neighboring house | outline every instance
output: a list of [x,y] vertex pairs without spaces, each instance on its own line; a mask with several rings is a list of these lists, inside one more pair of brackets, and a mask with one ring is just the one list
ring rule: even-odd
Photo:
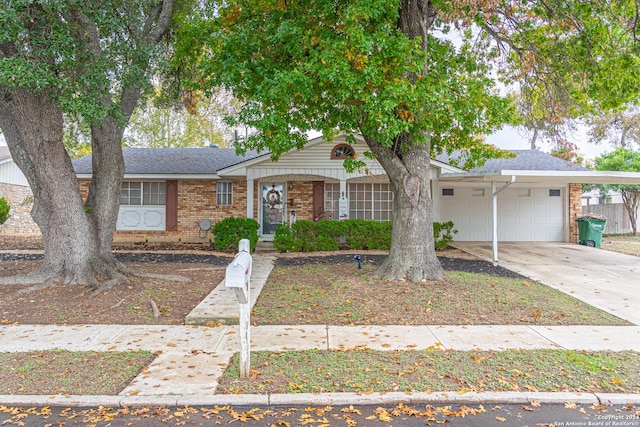
[[601,215],[607,218],[606,226],[604,232],[610,234],[623,234],[632,232],[631,222],[620,191],[610,191],[607,195],[602,195],[599,188],[594,188],[593,190],[583,193],[583,213]]
[[583,201],[583,206],[587,206],[603,204],[614,204],[623,203],[622,196],[620,192],[615,191],[611,191],[605,195],[601,194],[600,188],[595,188],[587,192],[584,192],[582,197]]
[[[318,138],[310,140],[303,150],[289,152],[273,163],[269,154],[249,153],[243,157],[236,155],[233,149],[219,148],[151,149],[124,149],[125,171],[117,228],[119,237],[128,236],[133,240],[152,239],[162,240],[205,241],[211,237],[203,228],[228,216],[255,218],[260,224],[261,239],[272,240],[277,225],[301,219],[339,218],[342,213],[350,218],[390,220],[393,209],[393,195],[384,170],[377,162],[362,155],[368,149],[363,141],[350,146],[342,135],[331,142]],[[446,156],[430,161],[435,221],[453,221],[459,231],[455,238],[460,241],[491,241],[494,234],[492,219],[495,211],[497,220],[495,231],[500,241],[577,241],[575,218],[582,213],[582,183],[640,182],[640,174],[612,172],[593,172],[536,150],[522,150],[513,158],[488,161],[484,167],[467,172],[449,164]],[[73,161],[85,197],[91,177],[91,155]],[[355,155],[366,163],[364,170],[348,174],[343,167],[344,158]]]
[[22,235],[39,234],[39,229],[31,217],[30,213],[33,202],[33,196],[26,178],[13,160],[7,146],[0,146],[0,197],[5,197],[11,208],[10,213],[10,217],[0,228],[0,235],[11,235],[18,234]]

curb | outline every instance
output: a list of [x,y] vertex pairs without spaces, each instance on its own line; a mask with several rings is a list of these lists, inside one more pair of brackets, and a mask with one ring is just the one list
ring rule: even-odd
[[461,394],[457,392],[409,393],[397,392],[375,393],[366,395],[355,393],[332,393],[312,394],[308,393],[259,395],[255,394],[239,395],[213,395],[209,396],[197,395],[116,396],[106,395],[87,396],[75,395],[53,395],[49,396],[31,395],[0,395],[0,404],[7,406],[58,406],[81,407],[104,406],[108,407],[129,406],[194,406],[199,405],[240,406],[291,406],[314,405],[323,406],[362,405],[433,404],[529,404],[534,401],[547,404],[562,403],[617,405],[629,404],[640,405],[640,394],[602,393],[544,392],[472,392]]

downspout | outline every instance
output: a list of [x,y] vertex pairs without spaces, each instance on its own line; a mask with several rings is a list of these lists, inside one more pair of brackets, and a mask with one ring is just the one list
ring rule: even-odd
[[492,203],[492,238],[493,260],[493,265],[497,267],[498,261],[498,233],[497,228],[498,224],[497,207],[497,198],[498,194],[515,182],[516,177],[512,175],[509,181],[504,184],[500,188],[496,189],[496,185],[495,181],[491,181]]

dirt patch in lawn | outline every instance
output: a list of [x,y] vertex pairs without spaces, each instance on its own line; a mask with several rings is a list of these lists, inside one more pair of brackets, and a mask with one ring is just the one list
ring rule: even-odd
[[[57,285],[34,291],[24,292],[30,286],[18,285],[3,285],[0,303],[0,323],[6,324],[183,324],[185,316],[211,292],[224,278],[224,266],[229,260],[223,256],[215,262],[195,255],[186,254],[176,258],[176,255],[148,254],[147,253],[119,255],[126,265],[139,271],[157,274],[179,275],[192,279],[188,283],[136,277],[130,277],[130,283],[121,283],[110,290],[94,295],[89,287],[76,285]],[[5,259],[0,264],[0,276],[6,276],[25,273],[37,269],[41,261],[33,260],[7,260],[8,256],[4,255]],[[160,317],[155,317],[151,300],[156,305],[160,313]],[[180,262],[166,262],[170,260]]]

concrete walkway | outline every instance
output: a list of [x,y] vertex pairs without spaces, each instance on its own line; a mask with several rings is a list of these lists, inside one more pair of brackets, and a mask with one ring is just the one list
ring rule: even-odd
[[[220,404],[251,405],[340,404],[376,404],[400,402],[502,402],[525,403],[535,399],[541,402],[617,403],[640,403],[640,395],[511,392],[507,393],[377,393],[366,395],[348,393],[281,395],[214,395],[218,380],[235,352],[239,351],[237,319],[238,305],[232,292],[226,290],[223,281],[190,315],[191,321],[204,323],[214,320],[225,324],[215,327],[199,326],[87,325],[67,326],[45,325],[0,325],[0,350],[8,352],[21,352],[53,349],[106,351],[147,350],[158,353],[157,357],[119,396],[0,396],[0,404],[11,405],[181,405]],[[252,350],[280,351],[314,349],[348,349],[403,350],[435,348],[461,350],[486,350],[559,348],[578,350],[640,350],[640,326],[617,327],[597,326],[528,326],[524,325],[468,326],[429,325],[423,326],[344,326],[311,325],[307,326],[252,326]],[[252,299],[253,305],[276,260],[273,255],[255,255],[252,279]]]
[[[563,243],[527,242],[525,243],[499,243],[498,264],[548,286],[555,288],[602,310],[640,326],[640,258],[576,244]],[[454,242],[453,246],[487,261],[492,261],[492,249],[491,242]]]

